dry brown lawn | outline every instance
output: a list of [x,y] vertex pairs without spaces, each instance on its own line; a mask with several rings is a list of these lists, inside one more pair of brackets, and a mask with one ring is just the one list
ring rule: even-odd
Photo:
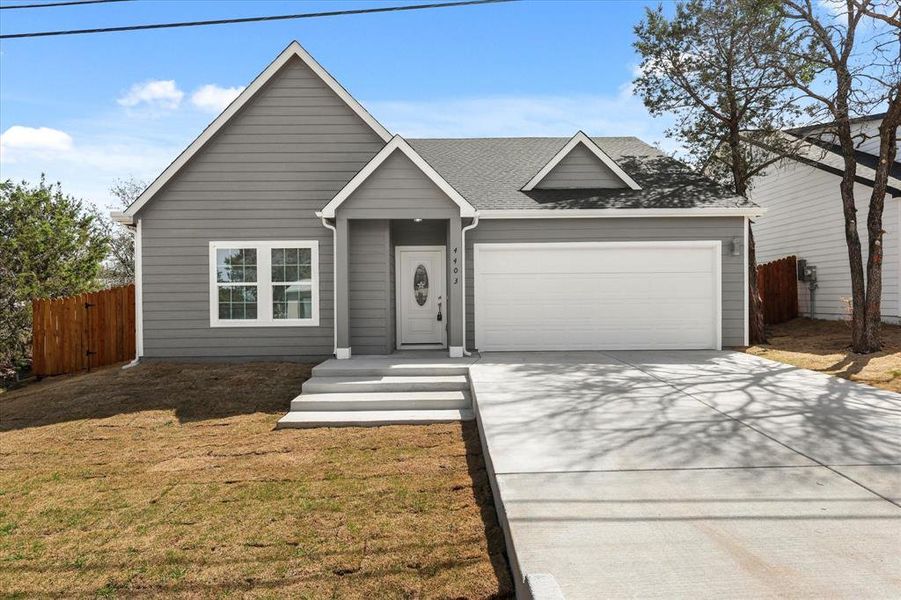
[[510,596],[510,577],[476,432],[472,424],[274,431],[273,427],[309,373],[309,366],[282,364],[231,365],[147,363],[125,371],[113,366],[88,374],[50,379],[0,395],[0,597],[136,596],[222,597],[482,598]]
[[786,323],[768,327],[769,344],[749,347],[746,352],[777,361],[830,374],[854,381],[868,384],[891,391],[901,392],[901,326],[883,325],[883,338],[884,346],[881,352],[865,355],[854,354],[850,349],[850,325],[846,322],[799,318]]

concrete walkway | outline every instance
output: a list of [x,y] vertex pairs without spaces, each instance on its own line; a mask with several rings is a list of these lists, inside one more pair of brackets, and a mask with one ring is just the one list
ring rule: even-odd
[[[737,352],[623,352],[585,353],[485,353],[470,369],[478,418],[515,578],[531,576],[547,591],[550,574],[566,598],[783,597],[899,598],[901,587],[901,396]],[[527,598],[526,586],[520,584],[519,593]]]

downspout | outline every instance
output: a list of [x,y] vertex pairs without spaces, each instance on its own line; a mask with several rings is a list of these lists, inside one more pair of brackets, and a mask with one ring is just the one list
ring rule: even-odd
[[316,216],[320,217],[323,226],[332,231],[333,237],[333,354],[337,357],[337,287],[336,289],[337,281],[337,234],[336,227],[328,223],[326,217],[323,216],[321,212],[315,212]]
[[117,219],[117,213],[112,213],[113,219],[132,231],[134,244],[134,259],[135,267],[134,271],[135,299],[135,357],[121,369],[128,369],[137,366],[141,361],[143,350],[143,297],[142,272],[143,268],[141,219],[131,219],[131,224],[127,224],[121,217]]
[[471,224],[462,228],[461,233],[463,277],[462,286],[462,294],[463,298],[462,309],[462,346],[464,356],[471,356],[471,353],[467,350],[466,341],[466,331],[467,327],[466,312],[466,232],[476,227],[479,223],[479,214],[477,211]]

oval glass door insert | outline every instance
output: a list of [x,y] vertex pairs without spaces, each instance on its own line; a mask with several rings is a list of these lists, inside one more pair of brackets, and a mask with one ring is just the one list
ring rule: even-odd
[[413,279],[414,297],[418,305],[421,306],[425,305],[428,298],[429,288],[429,280],[427,270],[423,264],[419,264],[415,270]]

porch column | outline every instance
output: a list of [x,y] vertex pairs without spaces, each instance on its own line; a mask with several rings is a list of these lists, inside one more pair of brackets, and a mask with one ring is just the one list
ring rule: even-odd
[[336,268],[334,290],[336,297],[336,359],[348,359],[352,355],[349,340],[349,280],[348,276],[349,266],[348,256],[349,236],[348,220],[339,213],[336,219],[336,249],[335,262]]
[[460,216],[456,215],[449,218],[448,231],[447,271],[448,275],[448,344],[450,357],[463,357],[463,334],[465,325],[462,318],[463,312],[463,290],[462,237],[462,225]]

